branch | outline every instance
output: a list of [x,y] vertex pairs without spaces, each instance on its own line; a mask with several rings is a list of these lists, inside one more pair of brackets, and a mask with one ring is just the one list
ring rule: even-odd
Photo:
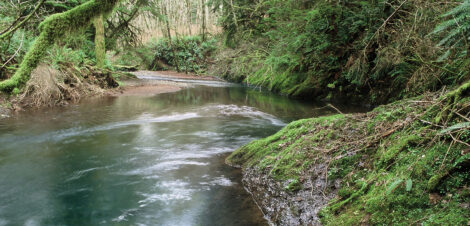
[[14,60],[14,56],[15,58],[21,49],[23,45],[24,39],[24,33],[22,36],[22,39],[19,47],[14,54],[14,55],[9,58],[0,68],[1,69],[3,69],[13,58]]
[[6,31],[0,35],[0,40],[1,40],[7,37],[19,28],[29,20],[37,11],[42,5],[45,1],[46,0],[41,0],[39,3],[29,15],[22,21],[12,28]]

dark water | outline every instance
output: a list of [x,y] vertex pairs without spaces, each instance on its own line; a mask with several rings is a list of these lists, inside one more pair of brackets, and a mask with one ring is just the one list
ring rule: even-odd
[[152,97],[129,97],[103,98],[64,108],[32,113],[23,113],[14,117],[0,120],[0,225],[266,225],[260,211],[242,187],[240,171],[224,165],[224,159],[230,152],[254,139],[265,137],[274,133],[294,119],[322,115],[329,113],[326,109],[316,110],[317,105],[293,101],[286,98],[241,87],[216,87],[200,86],[175,93],[163,94]]

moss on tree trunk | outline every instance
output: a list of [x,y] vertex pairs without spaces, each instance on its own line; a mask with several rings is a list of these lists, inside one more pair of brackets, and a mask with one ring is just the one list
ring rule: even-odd
[[98,15],[100,16],[95,17],[93,22],[95,27],[96,32],[95,35],[95,43],[96,63],[97,67],[102,68],[104,68],[105,64],[106,55],[105,42],[105,32],[103,20],[103,15]]
[[52,15],[45,19],[39,26],[40,35],[29,50],[21,63],[19,68],[11,78],[0,83],[0,91],[9,92],[25,84],[29,80],[31,72],[35,69],[38,64],[43,57],[47,49],[51,47],[56,41],[70,35],[80,31],[87,27],[95,17],[111,12],[114,7],[119,0],[92,0],[81,5],[62,13]]

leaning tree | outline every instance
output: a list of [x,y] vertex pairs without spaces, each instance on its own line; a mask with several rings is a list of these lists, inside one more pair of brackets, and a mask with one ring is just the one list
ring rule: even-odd
[[104,34],[103,20],[113,9],[120,0],[91,0],[67,11],[49,16],[39,26],[40,33],[26,54],[15,74],[10,79],[0,82],[0,91],[10,92],[25,84],[29,80],[31,72],[35,69],[47,51],[55,42],[78,32],[83,32],[93,22],[97,31],[95,42],[98,67],[103,64],[105,55]]

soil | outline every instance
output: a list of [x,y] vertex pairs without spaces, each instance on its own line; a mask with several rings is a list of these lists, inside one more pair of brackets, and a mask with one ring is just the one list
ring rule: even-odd
[[108,93],[109,96],[150,96],[162,93],[176,92],[182,89],[182,87],[176,84],[144,84],[140,85],[128,85],[124,87],[118,88],[120,89],[110,90]]
[[[124,80],[124,86],[114,89],[110,90],[106,93],[110,96],[150,96],[162,93],[175,92],[187,87],[189,87],[192,85],[182,82],[177,82],[157,80],[152,80],[140,79],[134,78],[136,79],[130,79]],[[138,71],[132,73],[137,76],[142,75],[149,76],[153,76],[161,78],[188,80],[218,81],[222,81],[216,77],[208,76],[200,76],[193,74],[189,74],[181,73],[173,71]]]
[[187,73],[172,71],[138,71],[132,73],[136,75],[136,76],[140,75],[153,76],[182,79],[193,80],[215,81],[225,81],[221,79],[213,76],[208,76],[198,75],[191,73],[185,74]]

